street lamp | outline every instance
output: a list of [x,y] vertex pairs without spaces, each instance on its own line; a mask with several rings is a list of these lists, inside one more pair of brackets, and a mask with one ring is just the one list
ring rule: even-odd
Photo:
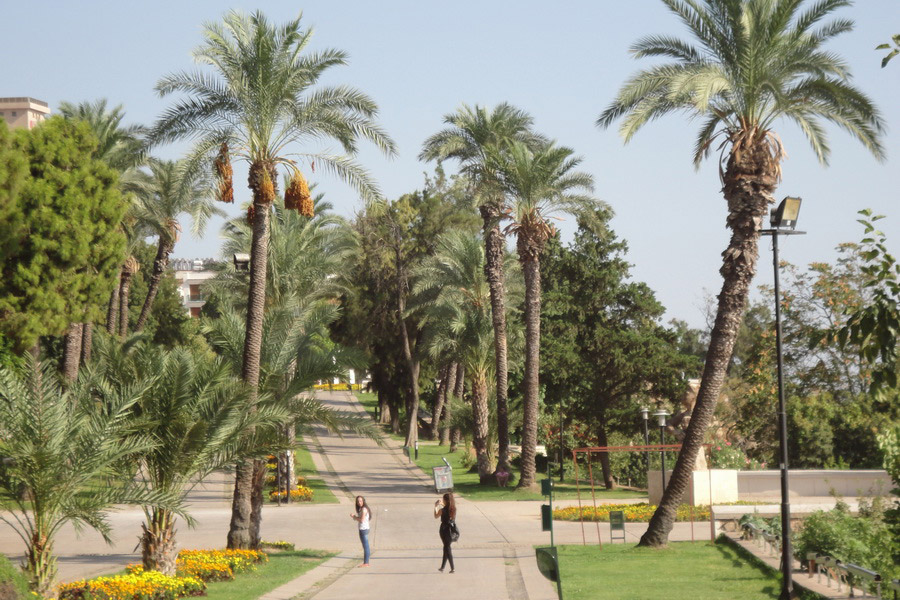
[[782,555],[781,559],[782,585],[780,600],[789,600],[793,594],[792,571],[792,556],[790,518],[787,426],[783,380],[782,331],[781,324],[779,273],[778,235],[800,235],[806,233],[795,229],[802,199],[798,197],[785,197],[778,206],[771,211],[770,218],[771,229],[759,231],[761,235],[771,236],[773,241],[774,286],[775,302],[777,374],[778,384],[779,418],[780,467],[781,475],[781,509]]
[[[649,446],[649,428],[648,424],[649,416],[649,409],[643,406],[640,410],[642,416],[643,424],[643,432],[644,436],[645,446]],[[649,450],[645,450],[646,467],[649,474],[650,466],[650,457]]]
[[[666,419],[670,414],[663,409],[660,409],[652,415],[657,418],[660,431],[660,444],[664,446],[664,435],[666,423]],[[666,485],[666,463],[665,450],[661,448],[661,462],[662,484],[662,493],[664,493]]]
[[249,271],[250,255],[246,253],[234,253],[233,256],[233,262],[234,266],[237,271]]

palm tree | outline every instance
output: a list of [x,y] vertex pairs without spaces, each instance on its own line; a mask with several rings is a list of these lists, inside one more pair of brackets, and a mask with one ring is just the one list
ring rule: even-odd
[[[122,122],[125,116],[122,104],[108,110],[105,98],[92,102],[82,102],[76,105],[65,101],[60,103],[59,111],[67,119],[87,122],[99,143],[94,154],[119,173],[119,187],[125,196],[139,188],[141,176],[137,168],[144,162],[144,145],[142,139],[146,129],[138,125],[123,126]],[[80,324],[72,323],[66,334],[63,373],[68,381],[74,381],[80,364],[90,359],[93,335],[93,321]],[[107,313],[108,330],[112,333],[117,319],[119,301],[120,281],[118,277]]]
[[184,162],[149,160],[150,180],[137,196],[135,216],[139,225],[157,235],[158,239],[157,253],[149,279],[148,292],[135,328],[136,332],[141,332],[150,314],[152,305],[159,289],[159,285],[181,230],[178,217],[185,212],[192,217],[192,233],[196,236],[201,235],[209,218],[215,215],[224,215],[223,211],[215,207],[212,201],[211,187],[207,179],[186,171]]
[[496,167],[502,187],[511,198],[513,205],[514,221],[507,229],[516,235],[518,255],[525,281],[524,319],[526,327],[521,478],[517,487],[532,487],[535,483],[535,451],[537,440],[537,427],[539,383],[540,319],[541,298],[540,256],[548,239],[555,231],[547,219],[559,210],[574,212],[593,201],[590,197],[577,194],[579,190],[590,192],[594,187],[591,175],[573,170],[581,163],[581,158],[573,157],[571,149],[550,143],[533,151],[521,142],[514,142],[506,153],[493,155],[491,162]]
[[622,118],[620,133],[627,142],[645,123],[671,112],[684,112],[703,120],[695,142],[694,166],[707,157],[717,140],[721,143],[720,170],[728,213],[725,225],[733,231],[720,271],[724,280],[698,396],[676,465],[660,504],[640,545],[664,546],[714,410],[732,351],[758,258],[759,232],[779,180],[784,150],[773,126],[781,118],[794,122],[806,136],[820,162],[826,165],[830,147],[821,121],[830,121],[847,131],[880,159],[884,154],[879,138],[884,126],[876,106],[863,93],[851,85],[848,67],[840,57],[822,48],[828,40],[851,29],[853,22],[844,18],[822,23],[831,13],[852,3],[848,0],[822,0],[802,9],[803,0],[712,0],[684,2],[663,0],[664,4],[687,26],[697,43],[666,36],[648,36],[631,46],[635,57],[660,57],[674,59],[634,75],[621,89],[617,97],[596,121],[603,128]]
[[488,446],[489,428],[488,383],[494,369],[493,344],[493,329],[489,313],[489,289],[483,276],[485,259],[484,245],[479,237],[462,231],[451,231],[440,238],[434,255],[425,259],[412,273],[414,281],[411,311],[424,311],[429,315],[430,331],[428,347],[433,359],[445,358],[446,362],[459,361],[464,365],[471,378],[474,429],[473,439],[480,482],[487,483],[492,472],[490,457],[492,453]]
[[[277,171],[280,166],[291,174],[292,184],[289,191],[307,187],[296,161],[307,162],[311,171],[316,164],[350,182],[366,199],[379,196],[368,174],[347,156],[291,150],[289,146],[312,143],[324,138],[337,141],[348,156],[356,153],[359,138],[371,141],[386,154],[394,154],[394,142],[373,122],[378,108],[365,94],[345,86],[312,88],[330,67],[347,64],[346,54],[335,49],[304,54],[313,30],[300,28],[301,16],[280,26],[272,25],[260,11],[249,15],[233,11],[224,16],[223,24],[206,24],[204,44],[194,51],[195,62],[211,66],[216,74],[182,72],[163,78],[155,87],[162,97],[178,91],[190,96],[168,108],[151,131],[150,138],[155,144],[190,138],[198,140],[189,159],[189,168],[203,165],[218,151],[216,167],[222,177],[221,198],[232,198],[230,155],[249,164],[249,187],[252,193],[253,237],[241,377],[254,394],[258,386],[266,289],[266,268],[270,210],[276,195]],[[238,465],[231,527],[228,538],[230,548],[247,548],[250,544],[252,479],[261,480],[265,467],[263,461]]]
[[97,379],[91,387],[77,383],[63,390],[51,369],[34,362],[30,354],[25,354],[25,364],[18,367],[0,366],[0,456],[5,457],[0,470],[0,503],[10,509],[0,512],[0,520],[9,525],[25,545],[25,569],[32,589],[43,597],[51,596],[57,571],[53,550],[54,538],[65,524],[86,525],[100,532],[106,541],[110,542],[110,529],[105,514],[115,503],[149,503],[176,510],[169,497],[133,482],[133,474],[115,471],[116,465],[133,464],[136,457],[153,449],[155,442],[147,434],[134,435],[131,413],[142,390],[133,385],[114,388],[109,381]]
[[[86,372],[86,379],[105,377],[119,386],[136,386],[143,390],[135,408],[140,431],[157,441],[157,445],[140,457],[140,471],[151,488],[172,497],[176,508],[183,510],[187,495],[193,487],[211,473],[258,449],[248,445],[247,431],[254,427],[266,426],[274,429],[284,416],[276,411],[246,412],[246,392],[224,362],[185,348],[169,350],[141,342],[140,336],[132,336],[127,344],[106,336],[98,348],[98,357]],[[175,530],[176,514],[172,507],[144,504],[145,521],[142,525],[141,547],[144,569],[175,575],[176,545]],[[189,524],[191,515],[183,513]]]
[[500,221],[508,215],[504,196],[497,186],[495,170],[490,167],[489,155],[504,148],[510,143],[518,140],[532,145],[544,142],[543,138],[531,131],[533,120],[527,113],[503,102],[491,111],[477,105],[473,108],[464,104],[459,110],[444,117],[447,128],[433,135],[426,140],[419,158],[427,160],[443,160],[451,158],[460,162],[463,172],[472,179],[482,218],[486,259],[484,272],[489,284],[495,353],[496,394],[499,447],[498,466],[509,472],[507,323],[503,268],[503,259],[505,252],[505,238],[500,227]]
[[[308,395],[318,379],[346,378],[348,368],[363,366],[362,356],[331,343],[327,329],[339,316],[339,307],[333,301],[343,290],[336,277],[354,246],[342,219],[330,213],[331,206],[318,196],[314,202],[315,218],[309,219],[276,203],[271,221],[272,241],[268,247],[267,304],[263,322],[259,387],[267,400],[255,403],[263,408],[271,403],[287,411],[288,419],[282,428],[281,447],[293,447],[296,427],[315,423],[322,424],[334,431],[349,429],[365,435],[376,435],[369,420],[328,410]],[[248,284],[245,275],[228,268],[208,285],[209,292],[220,300],[220,316],[206,326],[206,331],[214,348],[239,372],[241,366],[244,343],[244,293]],[[226,255],[246,252],[252,243],[253,231],[244,218],[238,218],[226,224],[223,251]],[[254,479],[251,493],[251,544],[258,545],[263,486],[263,477]],[[280,460],[283,473],[293,473],[292,454],[285,453]],[[293,476],[284,481],[289,489],[293,487]]]

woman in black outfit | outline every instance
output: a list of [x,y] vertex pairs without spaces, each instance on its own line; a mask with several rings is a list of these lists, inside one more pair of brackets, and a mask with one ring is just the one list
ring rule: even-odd
[[450,520],[455,520],[456,514],[455,502],[452,493],[445,493],[442,499],[436,501],[434,509],[434,517],[441,519],[439,533],[443,546],[443,557],[442,564],[438,571],[443,572],[448,560],[450,565],[450,574],[455,572],[451,548]]

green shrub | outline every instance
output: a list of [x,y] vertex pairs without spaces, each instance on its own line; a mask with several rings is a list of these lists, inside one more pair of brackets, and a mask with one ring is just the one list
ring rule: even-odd
[[0,553],[0,600],[22,600],[34,597],[29,592],[27,581],[21,571],[4,556]]

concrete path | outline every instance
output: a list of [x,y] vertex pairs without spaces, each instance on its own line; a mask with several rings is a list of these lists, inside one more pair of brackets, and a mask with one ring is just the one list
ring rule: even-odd
[[[263,512],[263,539],[292,541],[297,547],[335,550],[336,556],[311,572],[262,597],[266,600],[304,598],[352,600],[359,598],[501,600],[550,600],[556,598],[555,587],[537,571],[533,546],[549,544],[549,534],[540,530],[540,501],[478,502],[459,499],[457,520],[463,536],[453,549],[457,573],[439,573],[441,553],[437,522],[433,517],[434,494],[430,478],[406,461],[397,442],[388,441],[386,448],[354,435],[339,437],[318,428],[312,441],[313,457],[322,476],[340,500],[340,504],[266,506]],[[61,531],[54,546],[59,557],[59,580],[68,581],[113,572],[140,560],[136,550],[143,512],[131,508],[114,512],[109,519],[114,532],[112,545],[106,545],[98,534],[85,530],[79,535],[70,527]],[[223,548],[230,518],[232,478],[225,472],[209,478],[191,492],[189,500],[196,527],[178,526],[178,541],[181,548]],[[357,568],[362,554],[355,523],[350,517],[353,496],[364,495],[373,511],[370,541],[373,553],[370,568]],[[567,544],[609,542],[608,525],[555,522],[556,543]],[[0,552],[12,557],[21,556],[23,544],[8,527],[0,522]],[[337,410],[363,410],[347,392],[321,393],[319,399]],[[692,539],[691,524],[678,523],[669,538],[673,540]],[[627,541],[636,541],[647,526],[643,524],[627,524]],[[709,539],[709,523],[696,523],[692,533],[697,540]]]

